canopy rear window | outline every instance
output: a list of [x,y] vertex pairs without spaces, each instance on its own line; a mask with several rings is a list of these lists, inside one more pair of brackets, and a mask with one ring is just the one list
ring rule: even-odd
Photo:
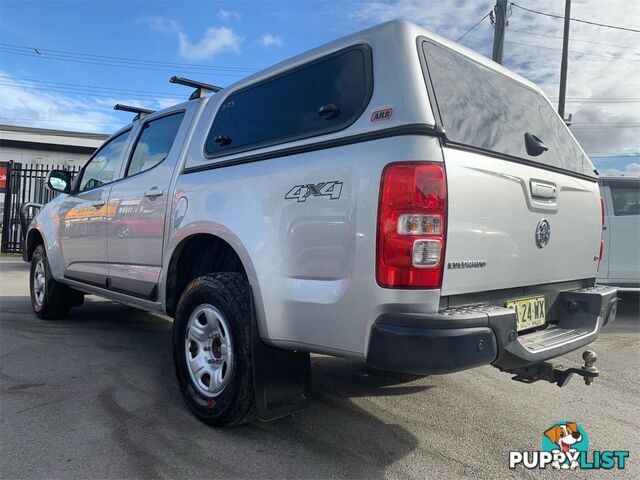
[[[437,105],[447,141],[514,157],[594,177],[594,167],[569,132],[567,127],[544,97],[526,86],[463,55],[429,41],[424,41],[422,46]],[[524,138],[527,132],[541,140],[549,150],[537,156],[528,155]]]

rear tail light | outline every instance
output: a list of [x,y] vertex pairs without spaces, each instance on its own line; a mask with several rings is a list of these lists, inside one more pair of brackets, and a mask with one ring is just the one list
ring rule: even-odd
[[442,247],[440,240],[415,240],[413,247],[413,252],[412,263],[415,268],[424,268],[437,266],[440,263]]
[[442,230],[441,221],[441,217],[434,215],[404,214],[399,216],[398,225],[398,233],[405,235],[428,234],[440,234]]
[[442,281],[442,266],[444,258],[446,226],[446,179],[443,163],[408,162],[390,164],[385,169],[382,176],[378,217],[377,259],[376,274],[378,285],[393,288],[440,288]]

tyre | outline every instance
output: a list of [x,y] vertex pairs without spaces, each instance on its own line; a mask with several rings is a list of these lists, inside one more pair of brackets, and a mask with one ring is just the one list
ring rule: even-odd
[[251,304],[248,281],[239,273],[224,272],[198,277],[187,286],[178,304],[173,329],[174,362],[181,393],[189,408],[197,418],[208,424],[216,427],[237,425],[253,420],[256,415],[252,365],[252,343]]
[[35,250],[32,256],[30,274],[30,293],[32,306],[35,313],[38,318],[48,320],[66,318],[69,314],[72,306],[78,305],[82,304],[83,294],[72,289],[65,285],[58,282],[52,277],[45,250],[43,245],[39,245]]

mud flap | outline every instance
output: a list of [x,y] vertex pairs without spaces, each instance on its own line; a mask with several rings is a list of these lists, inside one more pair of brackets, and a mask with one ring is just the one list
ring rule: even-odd
[[276,348],[267,345],[260,339],[255,314],[252,315],[253,341],[252,354],[254,387],[258,417],[263,421],[270,421],[290,414],[307,406],[310,399],[311,384],[310,377],[310,353],[297,352]]

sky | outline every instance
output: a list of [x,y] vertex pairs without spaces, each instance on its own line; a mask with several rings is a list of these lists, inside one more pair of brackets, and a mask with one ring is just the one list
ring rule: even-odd
[[[132,114],[113,111],[113,104],[120,102],[158,109],[186,100],[191,90],[168,82],[170,75],[185,76],[225,87],[256,71],[337,38],[394,18],[407,19],[455,41],[492,9],[495,1],[489,0],[233,1],[163,1],[141,0],[115,1],[18,1],[0,0],[0,123],[80,131],[110,133],[129,122]],[[572,114],[572,131],[602,174],[640,175],[640,33],[571,22],[566,112]],[[524,11],[515,5],[562,16],[565,8],[563,0],[518,0],[511,8],[506,35],[504,65],[541,86],[555,106],[558,96],[563,20]],[[571,17],[611,25],[640,29],[640,2],[624,0],[573,0]],[[490,19],[486,18],[459,42],[490,58],[493,35]]]

